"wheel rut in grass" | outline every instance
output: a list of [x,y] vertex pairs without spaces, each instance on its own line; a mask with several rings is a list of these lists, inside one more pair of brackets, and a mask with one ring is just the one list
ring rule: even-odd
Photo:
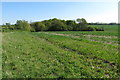
[[[55,49],[55,47],[61,48],[60,52],[62,50],[63,51],[63,50],[66,50],[66,52],[68,51],[68,54],[69,52],[76,52],[75,54],[77,55],[77,50],[72,49],[66,46],[63,45],[59,45],[60,44],[54,43],[55,41],[50,40],[49,38],[47,39],[47,36],[45,40],[43,35],[43,37],[40,37],[37,35],[35,36],[33,35],[31,36],[30,34],[30,37],[32,37],[33,36],[33,38],[35,40],[35,42],[34,41],[30,43],[33,43],[34,46],[34,42],[35,44],[41,45],[41,44],[38,44],[40,40],[42,40],[40,43],[43,42],[43,43],[46,43],[44,45],[46,44],[47,45],[48,44],[49,47],[40,47],[37,49],[42,48],[45,49],[46,48],[52,47],[52,50],[54,50],[55,49],[57,51],[57,49]],[[61,56],[63,55],[64,56],[64,54],[61,55],[61,52],[60,55],[58,55],[60,53],[56,54],[57,52],[55,53],[54,52],[52,54],[50,54],[51,59],[53,57],[53,60],[55,57],[56,61],[58,61],[58,64],[61,64],[62,66],[61,67],[63,66],[63,68],[68,67],[65,70],[67,69],[69,71],[69,69],[73,69],[70,67],[71,65],[72,64],[72,67],[79,69],[80,67],[82,67],[82,66],[78,66],[78,65],[80,65],[80,64],[74,65],[74,63],[69,63],[69,61],[71,59],[71,60],[73,60],[73,57],[70,56],[66,56],[67,59],[64,60],[63,61]],[[84,63],[87,63],[88,65],[87,66],[90,67],[88,69],[92,67],[88,64],[91,63],[91,65],[93,65],[95,67],[95,69],[97,69],[96,64],[92,63],[94,60],[87,62],[86,59],[90,59],[90,57],[87,58],[86,56],[82,53],[80,55],[83,55],[85,58],[80,57],[81,58],[83,59],[83,62],[85,62],[82,64],[81,61],[80,61],[81,59],[79,59],[79,57],[76,58],[75,61],[73,62],[78,61],[78,58],[80,63],[84,66],[84,68],[82,68],[82,70],[86,70],[86,67]],[[54,72],[50,72],[56,76],[59,77],[61,75],[55,71]],[[48,63],[47,61],[44,61],[44,63],[42,63],[46,65],[46,63]],[[49,75],[49,72],[46,71],[46,73],[44,74]],[[42,60],[48,60],[49,61],[49,59],[46,58],[46,59],[42,59]],[[51,44],[56,47],[55,47],[50,46]],[[49,52],[46,52],[47,54],[49,54]],[[93,69],[95,72],[96,70]],[[99,70],[97,70],[98,73],[100,73],[98,72]],[[29,39],[29,40],[32,40],[32,39]],[[69,57],[72,57],[69,59]],[[53,67],[54,67],[54,64],[53,64]],[[64,73],[67,74],[67,72]],[[42,77],[42,74],[41,74],[41,77]],[[104,69],[103,67],[105,67],[105,66],[102,67]],[[29,44],[29,42],[27,44]],[[67,60],[68,58],[69,60]],[[66,62],[65,60],[67,60]],[[107,66],[109,65],[107,64]],[[77,68],[76,66],[78,66]],[[49,51],[52,52],[52,51]],[[59,65],[56,65],[59,66]],[[84,71],[87,72],[87,71]],[[36,41],[38,41],[36,42]],[[62,50],[62,49],[64,49]],[[33,61],[35,61],[33,60]],[[97,62],[95,61],[95,62]],[[53,63],[55,63],[53,62]],[[53,68],[53,69],[55,69]],[[107,69],[105,68],[105,69]],[[90,70],[92,70],[90,69]],[[61,70],[61,71],[63,71]],[[20,34],[21,35],[21,34]],[[26,38],[26,37],[25,37]],[[23,39],[23,38],[22,38]],[[47,39],[47,40],[46,39]],[[27,41],[27,40],[26,40]],[[37,43],[38,42],[38,43]],[[50,44],[50,45],[49,45]],[[50,49],[51,50],[51,49]],[[59,51],[59,50],[58,51]],[[63,52],[64,53],[64,52]],[[54,55],[55,54],[55,55]],[[45,55],[44,55],[45,56]],[[56,55],[56,56],[55,56]],[[74,56],[74,55],[73,55]],[[58,58],[57,58],[58,57]],[[64,57],[65,58],[65,57]],[[59,59],[60,58],[60,59]],[[96,58],[95,58],[96,59]],[[58,60],[59,60],[59,61]],[[85,61],[86,61],[86,62]],[[63,64],[63,65],[62,64]],[[94,65],[95,65],[95,66]],[[102,66],[102,65],[101,65]],[[43,76],[44,76],[44,75]]]
[[[66,34],[56,33],[51,33],[45,32],[45,34],[48,34],[61,36],[65,36],[73,38],[75,40],[79,40],[75,38],[80,38],[80,34],[78,37],[78,35],[74,35],[74,36],[70,34]],[[101,43],[108,44],[117,45],[119,44],[114,44],[114,41],[106,42],[108,41],[100,41],[92,39],[85,39],[87,40]],[[93,35],[95,36],[91,35],[83,35],[83,36],[91,38],[89,37],[93,37],[104,38],[110,38],[111,40],[112,37],[111,36],[105,37],[107,36],[99,36]],[[117,38],[118,37],[113,37],[113,38]],[[82,39],[82,38],[81,37],[81,39]],[[116,41],[115,40],[115,42],[116,42]]]
[[[80,55],[85,57],[85,59],[90,59],[97,60],[101,60],[103,63],[108,64],[113,67],[116,65],[116,64],[107,60],[105,60],[101,58],[94,56],[91,54],[87,55],[89,54],[85,54],[81,52],[74,49],[72,49],[68,47],[63,45],[59,45],[58,43],[52,41],[47,38],[38,36],[38,37],[43,39],[50,43],[51,44],[52,44],[60,48],[61,48],[66,51],[74,52]],[[92,57],[89,57],[89,55],[92,55]]]
[[[62,46],[58,45],[54,42],[53,42],[46,38],[40,37],[39,38],[39,39],[43,39],[49,43],[55,45],[57,47],[62,49],[66,51],[75,52],[75,53],[80,55],[84,57],[83,60],[88,63],[89,63],[90,67],[92,68],[96,68],[96,69],[98,68],[94,65],[97,64],[97,66],[100,66],[104,69],[105,66],[101,66],[101,64],[107,64],[108,65],[107,68],[109,65],[112,70],[117,70],[115,69],[114,69],[115,63],[112,63],[106,60],[99,58],[95,56],[89,57],[89,55],[86,55],[82,53],[81,52],[74,49],[69,48],[65,46]],[[60,60],[57,61],[61,63],[61,64],[67,66],[64,64],[65,63]],[[59,74],[54,73],[57,75]],[[91,60],[93,61],[88,61]],[[99,71],[98,69],[97,71]],[[100,61],[100,62],[99,63],[99,61]]]

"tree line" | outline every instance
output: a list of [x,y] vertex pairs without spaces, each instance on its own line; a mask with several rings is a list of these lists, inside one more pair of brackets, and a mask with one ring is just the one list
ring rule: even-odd
[[117,23],[101,23],[98,22],[94,23],[88,23],[88,25],[120,25]]
[[33,32],[46,31],[104,31],[104,30],[103,28],[93,27],[89,25],[88,25],[87,21],[83,18],[79,19],[81,18],[76,19],[76,21],[74,20],[63,20],[55,18],[47,20],[45,20],[37,22],[28,23],[28,21],[22,20],[17,20],[15,24],[13,25],[9,24],[11,23],[7,23],[3,25],[2,24],[2,29],[3,31],[8,30],[18,30],[29,31]]

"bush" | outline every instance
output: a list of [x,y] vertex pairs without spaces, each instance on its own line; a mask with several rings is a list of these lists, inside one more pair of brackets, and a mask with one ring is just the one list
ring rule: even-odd
[[17,21],[15,25],[16,29],[21,30],[30,31],[31,30],[31,26],[30,25],[27,21],[23,20],[17,20]]
[[51,25],[48,30],[53,31],[63,31],[67,29],[66,25],[64,23],[57,19],[53,19],[51,23]]
[[[34,29],[37,33],[38,31],[42,31],[46,30],[46,28],[45,24],[44,24],[41,22],[36,22],[31,24],[32,28],[35,28]],[[33,29],[32,29],[32,30],[33,30]]]

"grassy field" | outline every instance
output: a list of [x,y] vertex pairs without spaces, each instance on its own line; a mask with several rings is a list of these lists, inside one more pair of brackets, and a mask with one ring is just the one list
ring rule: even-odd
[[2,77],[2,32],[0,32],[0,80]]
[[3,48],[2,57],[2,63],[3,67],[2,71],[3,75],[3,78],[115,78],[119,77],[118,67],[118,57],[119,59],[118,52],[118,37],[117,39],[118,33],[118,26],[116,25],[110,26],[112,25],[103,25],[101,26],[105,28],[105,31],[97,31],[99,32],[94,31],[90,32],[84,31],[65,31],[45,32],[14,32],[5,32],[1,35],[3,36],[2,41],[2,50]]

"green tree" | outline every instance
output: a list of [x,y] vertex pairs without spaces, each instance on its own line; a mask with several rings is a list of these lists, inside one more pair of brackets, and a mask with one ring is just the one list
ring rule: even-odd
[[78,22],[77,27],[76,25],[76,30],[80,30],[85,31],[83,30],[88,30],[87,21],[83,18],[80,19],[79,17],[76,21]]
[[46,29],[44,30],[48,30],[50,28],[52,21],[50,20],[45,20],[41,22],[46,26]]
[[22,20],[17,20],[16,24],[14,25],[16,25],[16,29],[23,29],[23,25]]
[[41,31],[47,30],[46,29],[45,23],[44,25],[42,22],[36,22],[31,24],[32,26],[32,28],[33,26],[36,32]]
[[54,31],[62,31],[67,29],[64,23],[61,21],[55,18],[53,19],[52,20],[51,25],[49,29],[49,30]]
[[16,24],[14,25],[16,25],[16,29],[28,31],[32,30],[31,29],[31,27],[29,23],[27,22],[29,21],[21,20],[17,20]]
[[71,20],[67,20],[66,22],[67,28],[67,30],[71,30],[69,31],[74,30],[74,28],[76,25],[75,21]]
[[31,28],[30,24],[26,21],[24,19],[23,24],[23,30],[30,31],[31,29]]

